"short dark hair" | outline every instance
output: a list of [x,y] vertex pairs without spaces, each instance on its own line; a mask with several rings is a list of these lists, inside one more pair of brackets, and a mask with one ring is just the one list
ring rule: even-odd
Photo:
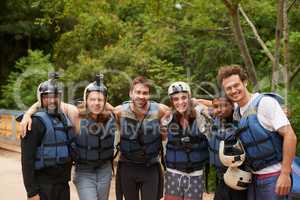
[[222,86],[222,83],[223,79],[227,78],[233,75],[238,75],[242,82],[243,81],[248,80],[248,78],[247,74],[242,68],[240,65],[236,65],[234,64],[232,65],[226,65],[221,67],[218,71],[218,75],[217,77],[219,85]]
[[149,91],[151,87],[151,83],[146,77],[142,76],[138,76],[135,78],[134,79],[131,84],[130,91],[132,91],[135,85],[140,84],[142,84],[149,88]]
[[212,101],[212,103],[215,101],[219,100],[220,101],[225,101],[232,105],[233,106],[234,105],[232,101],[229,100],[231,99],[229,99],[225,96],[217,96],[219,97],[215,97]]

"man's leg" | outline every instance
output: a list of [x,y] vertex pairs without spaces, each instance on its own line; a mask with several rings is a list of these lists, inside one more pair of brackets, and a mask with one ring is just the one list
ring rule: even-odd
[[139,189],[138,185],[136,181],[136,173],[140,172],[139,171],[139,170],[136,166],[125,163],[121,163],[119,167],[118,166],[117,176],[119,176],[120,180],[120,185],[124,195],[125,199],[126,200],[139,200]]
[[55,192],[53,192],[57,195],[56,196],[55,200],[70,200],[70,190],[68,182],[66,183],[55,184],[54,187]]
[[39,185],[40,189],[39,193],[40,199],[41,200],[50,200],[55,199],[55,194],[53,192],[53,185],[51,184],[41,184]]
[[160,174],[159,170],[158,165],[154,165],[150,167],[146,167],[141,170],[139,174],[138,180],[141,184],[141,200],[157,200],[158,196],[159,188],[159,184]]
[[229,194],[225,183],[223,182],[225,181],[220,181],[220,182],[216,187],[214,198],[214,200],[231,200]]
[[225,184],[226,188],[227,186],[228,193],[230,197],[230,200],[247,200],[247,190],[235,190],[231,188]]

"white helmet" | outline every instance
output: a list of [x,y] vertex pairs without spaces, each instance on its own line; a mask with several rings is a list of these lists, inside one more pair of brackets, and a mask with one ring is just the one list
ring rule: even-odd
[[251,173],[240,169],[241,168],[235,167],[229,167],[225,173],[223,177],[224,177],[224,181],[226,185],[227,185],[231,188],[237,190],[243,190],[247,189],[248,185],[251,183],[252,179],[252,175]]
[[168,95],[170,96],[177,93],[182,92],[187,92],[191,97],[191,90],[188,84],[184,82],[180,81],[179,82],[175,82],[170,85],[168,89]]
[[237,140],[235,144],[225,144],[226,141],[222,140],[221,142],[220,140],[219,151],[219,157],[222,164],[227,167],[237,167],[241,165],[245,160],[246,154],[245,156],[245,151],[242,144],[240,140],[237,139]]

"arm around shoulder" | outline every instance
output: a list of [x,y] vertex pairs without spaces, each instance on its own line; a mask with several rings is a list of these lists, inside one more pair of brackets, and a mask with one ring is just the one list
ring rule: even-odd
[[161,119],[162,118],[166,115],[170,114],[172,110],[171,109],[171,108],[165,105],[160,103],[159,106],[159,118]]

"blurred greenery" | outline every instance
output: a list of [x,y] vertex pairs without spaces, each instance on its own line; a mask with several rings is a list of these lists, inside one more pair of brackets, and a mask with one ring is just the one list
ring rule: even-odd
[[[22,50],[27,52],[25,57],[32,57],[32,52],[41,51],[47,55],[54,68],[61,71],[64,83],[71,85],[86,80],[92,81],[96,72],[105,72],[106,82],[110,90],[110,100],[115,106],[127,98],[129,82],[136,75],[145,75],[155,82],[154,99],[165,101],[165,89],[171,80],[185,80],[191,83],[196,97],[205,97],[205,90],[213,92],[212,88],[199,89],[199,84],[205,81],[215,85],[216,72],[221,65],[234,63],[243,64],[243,60],[238,49],[232,33],[230,20],[227,9],[220,0],[211,2],[203,0],[180,1],[168,0],[161,1],[127,0],[120,1],[116,0],[92,0],[87,2],[82,0],[27,0],[22,3],[18,1],[5,1],[1,3],[10,11],[1,14],[0,34],[9,34],[15,38],[28,38],[28,45]],[[276,18],[276,4],[275,0],[257,1],[244,0],[241,5],[256,26],[262,38],[273,52]],[[263,89],[268,89],[270,85],[272,64],[262,51],[251,30],[243,18],[240,19],[242,24],[250,51],[256,66],[258,78],[262,83]],[[297,2],[289,12],[290,42],[290,72],[300,63],[298,53],[300,49],[299,14],[300,6]],[[14,84],[13,78],[2,80],[2,92],[0,106],[7,108],[17,108],[17,104],[9,94],[8,85]],[[78,91],[69,92],[66,98],[67,102],[80,97],[84,86],[78,87]],[[18,68],[16,59],[16,64],[9,68],[12,74],[25,72]],[[24,98],[34,100],[34,94],[24,92]],[[291,85],[291,89],[297,89],[298,75]],[[36,85],[30,83],[34,78],[28,78],[29,85]]]
[[1,92],[5,98],[0,99],[0,104],[4,107],[13,107],[17,104],[19,105],[19,109],[25,109],[26,105],[30,105],[36,101],[36,90],[38,85],[48,77],[48,71],[53,71],[54,69],[53,65],[49,59],[50,55],[44,55],[42,51],[29,51],[27,57],[24,57],[18,60],[15,67],[18,71],[16,72],[11,72],[8,77],[8,84],[2,87]]

